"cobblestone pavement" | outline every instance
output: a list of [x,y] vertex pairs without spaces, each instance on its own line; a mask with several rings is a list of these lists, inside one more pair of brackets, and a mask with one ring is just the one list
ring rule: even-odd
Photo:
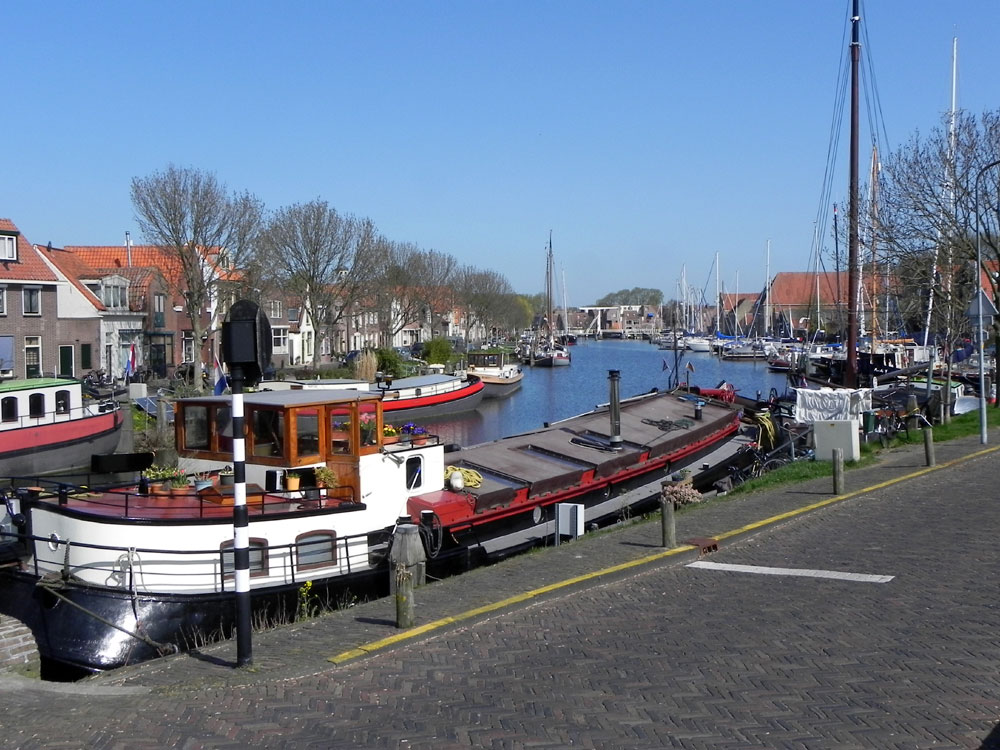
[[[1000,651],[997,646],[1000,511],[995,486],[1000,454],[972,439],[936,445],[938,467],[925,470],[922,447],[891,452],[876,466],[847,472],[847,492],[834,500],[829,480],[715,501],[678,517],[678,539],[718,537],[719,550],[700,557],[690,546],[665,555],[658,522],[633,524],[417,589],[418,630],[396,631],[391,600],[366,603],[307,623],[254,635],[254,669],[234,669],[232,642],[71,685],[47,685],[10,677],[1,680],[0,748],[461,747],[724,748],[728,747],[847,748],[1000,747]],[[819,577],[825,571],[885,576],[886,582]],[[689,566],[695,561],[756,567],[749,570]]]

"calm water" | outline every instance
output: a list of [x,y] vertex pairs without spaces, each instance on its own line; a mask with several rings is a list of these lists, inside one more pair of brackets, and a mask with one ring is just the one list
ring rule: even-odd
[[[620,393],[623,398],[667,387],[669,373],[663,369],[665,361],[672,370],[674,363],[674,352],[659,349],[647,342],[616,340],[593,341],[587,340],[572,347],[572,363],[569,367],[543,368],[524,367],[525,375],[521,389],[506,399],[484,400],[476,411],[437,420],[420,420],[445,442],[471,445],[526,431],[591,410],[597,405],[609,401],[608,371],[615,368],[621,372]],[[722,379],[732,383],[741,395],[753,397],[760,391],[765,397],[773,386],[781,393],[787,388],[785,374],[768,372],[764,361],[724,361],[708,353],[683,352],[680,380],[684,381],[685,365],[689,362],[695,371],[689,373],[692,386],[715,387]]]

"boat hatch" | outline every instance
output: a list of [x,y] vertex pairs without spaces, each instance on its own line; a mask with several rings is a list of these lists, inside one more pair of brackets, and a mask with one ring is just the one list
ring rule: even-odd
[[475,512],[482,512],[494,508],[509,505],[518,493],[526,489],[526,483],[480,466],[470,465],[463,462],[459,467],[474,470],[482,476],[482,483],[477,487],[471,487],[467,485],[464,491],[475,497]]
[[575,459],[564,454],[558,453],[540,446],[530,444],[516,449],[530,455],[537,456],[541,458],[563,466],[592,470],[596,465],[592,462]]

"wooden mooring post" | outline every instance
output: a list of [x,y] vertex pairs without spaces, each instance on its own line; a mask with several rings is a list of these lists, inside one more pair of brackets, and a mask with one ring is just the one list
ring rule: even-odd
[[833,474],[833,491],[836,496],[844,493],[844,456],[842,448],[832,448]]
[[665,482],[659,500],[660,504],[661,518],[662,546],[668,549],[672,549],[676,547],[676,528],[673,498],[669,496],[666,490],[666,484]]

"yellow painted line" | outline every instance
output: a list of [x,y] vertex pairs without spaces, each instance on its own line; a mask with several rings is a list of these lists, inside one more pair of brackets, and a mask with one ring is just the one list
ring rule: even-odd
[[[696,549],[693,545],[683,545],[678,547],[544,586],[454,615],[436,620],[328,657],[327,661],[338,665],[343,663],[404,642],[446,626],[485,615],[579,583],[635,568]],[[716,535],[712,538],[722,540],[786,520],[819,508],[873,492],[880,489],[998,451],[1000,446],[994,446],[983,450],[851,492],[835,496]]]

